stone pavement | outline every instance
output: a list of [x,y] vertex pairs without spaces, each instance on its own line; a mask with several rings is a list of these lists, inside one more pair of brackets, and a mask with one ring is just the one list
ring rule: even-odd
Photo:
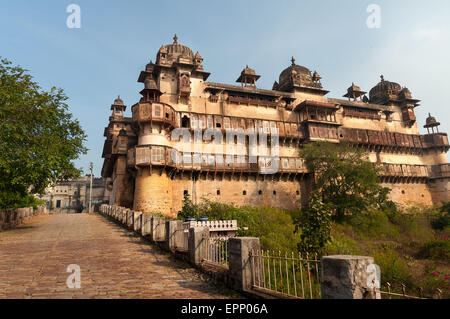
[[[98,214],[59,214],[38,216],[15,229],[0,232],[0,298],[180,298],[232,298],[241,296],[223,286],[215,284],[190,266],[129,231],[122,228]],[[81,270],[81,289],[69,289],[65,283],[69,275],[66,271],[69,264],[78,264]]]

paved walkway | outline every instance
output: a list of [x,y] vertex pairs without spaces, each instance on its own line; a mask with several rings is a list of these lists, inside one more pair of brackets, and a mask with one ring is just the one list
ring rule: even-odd
[[[15,229],[0,232],[0,298],[223,298],[238,297],[240,296],[224,287],[205,280],[205,276],[160,249],[103,217],[95,214],[61,214],[37,216],[27,223]],[[81,289],[68,289],[66,282],[69,275],[66,270],[70,264],[78,264],[81,270]]]

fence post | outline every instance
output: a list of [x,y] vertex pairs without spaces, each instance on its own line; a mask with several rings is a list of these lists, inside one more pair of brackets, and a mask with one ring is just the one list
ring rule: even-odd
[[142,236],[146,236],[150,234],[151,232],[151,221],[152,215],[143,213],[141,216],[141,234]]
[[229,277],[232,288],[244,291],[248,291],[252,289],[252,276],[251,261],[249,255],[251,250],[260,250],[260,242],[259,238],[249,237],[236,237],[234,238],[230,238],[228,242],[229,248]]
[[201,264],[202,260],[207,259],[208,255],[209,243],[209,227],[204,226],[202,227],[193,227],[189,229],[188,249],[189,253],[190,261],[196,265]]
[[166,240],[165,229],[166,231],[165,222],[165,218],[163,217],[152,217],[151,228],[151,237],[154,242],[159,242],[164,241]]
[[139,233],[141,230],[142,224],[141,222],[141,218],[142,212],[134,211],[133,214],[133,229],[134,231]]
[[[322,299],[380,299],[380,294],[372,291],[369,287],[373,287],[374,283],[379,288],[379,267],[368,266],[374,265],[374,261],[373,257],[344,255],[335,255],[333,256],[326,256],[322,257],[322,264],[321,285]],[[376,268],[378,273],[373,273]]]
[[184,238],[183,227],[183,221],[179,220],[174,220],[172,221],[167,221],[166,224],[166,242],[167,240],[169,250],[173,251],[177,250],[178,247],[182,247],[183,245]]

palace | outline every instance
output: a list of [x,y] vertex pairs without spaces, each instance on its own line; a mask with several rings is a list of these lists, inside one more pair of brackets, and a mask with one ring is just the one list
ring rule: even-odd
[[[137,79],[145,85],[141,91],[142,99],[131,107],[132,118],[124,117],[125,105],[119,96],[111,106],[112,113],[104,133],[102,177],[106,178],[111,203],[144,212],[160,213],[174,217],[181,208],[184,194],[188,194],[197,204],[202,198],[239,205],[260,205],[294,209],[307,203],[313,177],[299,157],[299,150],[303,143],[318,141],[349,142],[366,149],[372,162],[382,168],[380,176],[383,185],[392,189],[391,198],[398,203],[418,202],[432,204],[450,200],[450,167],[446,156],[449,146],[447,134],[438,131],[439,122],[430,115],[426,120],[427,135],[420,135],[414,111],[420,101],[414,98],[407,88],[383,78],[367,95],[355,83],[349,87],[343,99],[325,97],[329,92],[322,87],[320,74],[297,64],[293,57],[290,66],[283,70],[271,90],[258,88],[256,83],[260,76],[246,65],[233,85],[206,81],[210,74],[203,69],[201,54],[179,43],[175,34],[172,44],[162,45],[156,56],[156,61],[148,63]],[[231,132],[245,132],[245,138],[216,138]],[[188,134],[188,139],[180,139],[180,130]],[[277,168],[269,173],[263,169],[269,166]],[[183,144],[188,147],[181,152],[180,148]]]

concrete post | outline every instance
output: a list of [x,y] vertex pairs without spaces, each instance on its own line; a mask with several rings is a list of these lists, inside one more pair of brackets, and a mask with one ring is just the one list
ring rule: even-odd
[[142,212],[137,212],[136,210],[133,214],[133,227],[134,231],[139,232],[140,232],[141,228],[141,218]]
[[151,233],[151,237],[154,242],[158,242],[165,241],[166,239],[165,230],[166,232],[165,222],[165,218],[163,217],[152,217]]
[[167,240],[169,250],[174,251],[178,249],[176,248],[183,248],[184,240],[183,225],[183,221],[179,220],[174,220],[172,221],[166,221],[166,242]]
[[191,262],[195,265],[200,264],[205,258],[206,260],[208,256],[209,242],[209,227],[204,226],[202,227],[193,227],[189,229],[189,237],[188,244],[189,258]]
[[127,219],[126,226],[131,227],[129,228],[133,228],[133,211],[127,209],[126,212]]
[[230,238],[228,242],[229,248],[229,277],[232,288],[244,291],[248,291],[252,289],[252,280],[251,263],[249,255],[250,251],[255,250],[260,250],[260,242],[259,238],[249,237],[237,237],[233,238]]
[[142,214],[141,217],[141,234],[142,236],[146,236],[151,234],[151,221],[152,215],[150,214]]
[[380,292],[374,293],[373,286],[379,288],[380,272],[379,267],[375,265],[373,257],[344,255],[337,255],[333,256],[326,256],[322,258],[322,266],[321,283],[322,299],[380,299]]

